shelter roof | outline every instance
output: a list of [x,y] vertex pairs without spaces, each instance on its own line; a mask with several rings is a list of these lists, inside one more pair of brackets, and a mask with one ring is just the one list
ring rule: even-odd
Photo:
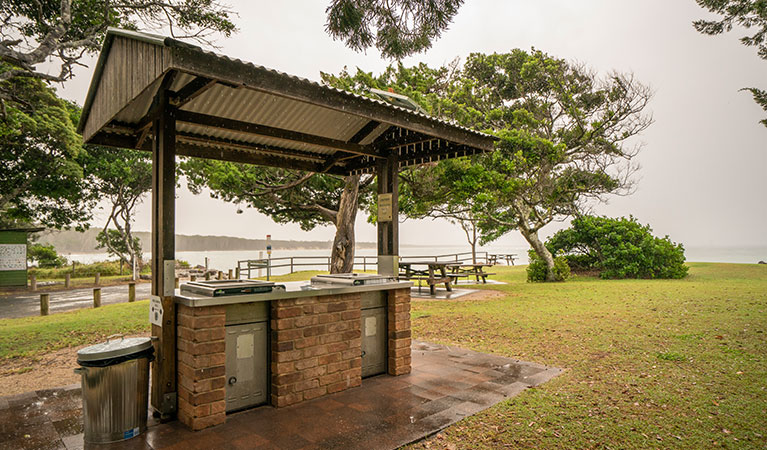
[[109,28],[85,102],[79,128],[86,143],[127,148],[151,150],[152,124],[160,113],[159,93],[169,92],[168,103],[176,109],[176,152],[182,155],[338,174],[368,173],[375,170],[377,160],[396,152],[400,167],[493,150],[495,137],[379,100],[365,97],[205,50],[173,38],[138,32]]

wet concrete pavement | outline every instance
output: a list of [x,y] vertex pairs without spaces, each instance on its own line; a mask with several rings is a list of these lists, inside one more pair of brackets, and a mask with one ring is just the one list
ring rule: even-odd
[[[516,395],[529,387],[541,384],[559,374],[562,370],[502,357],[422,342],[413,342],[413,373],[398,377],[383,375],[364,379],[361,387],[352,389],[285,408],[262,407],[229,415],[225,424],[195,433],[188,430],[178,422],[159,424],[150,419],[148,432],[122,443],[98,446],[86,445],[85,448],[140,449],[246,448],[251,449],[392,449],[426,437],[460,420]],[[0,399],[0,449],[83,449],[80,389],[76,386],[55,390],[39,391]]]
[[[15,318],[31,316],[36,316],[40,314],[40,292],[33,292],[25,291],[20,293],[0,296],[0,318]],[[50,314],[54,314],[59,312],[92,307],[93,303],[93,287],[60,291],[44,291],[50,294]],[[128,285],[106,286],[101,287],[101,305],[128,302]],[[136,283],[136,299],[141,300],[149,298],[151,290],[151,283]]]

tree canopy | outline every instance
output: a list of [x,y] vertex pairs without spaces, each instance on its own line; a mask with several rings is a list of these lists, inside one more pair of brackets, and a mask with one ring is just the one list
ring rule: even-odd
[[[756,47],[758,56],[763,59],[767,60],[767,0],[695,0],[700,6],[722,16],[719,20],[698,20],[692,23],[696,30],[706,35],[717,35],[732,31],[733,27],[737,25],[748,30],[754,29],[753,34],[743,36],[739,39],[744,45]],[[753,87],[740,89],[751,93],[755,102],[767,112],[767,90]],[[767,126],[767,118],[760,121],[763,125]]]
[[92,217],[90,207],[93,203],[84,194],[83,174],[79,159],[82,155],[80,139],[75,129],[79,116],[79,108],[57,97],[55,91],[39,79],[19,77],[0,82],[0,92],[5,97],[0,110],[0,220],[6,224],[15,223],[39,223],[49,227],[59,228],[72,225],[79,227],[85,226]]
[[326,11],[327,15],[326,30],[333,38],[341,40],[349,47],[357,51],[362,51],[373,46],[379,49],[384,58],[399,59],[423,51],[431,47],[432,41],[438,38],[447,28],[462,4],[464,0],[332,0]]
[[88,146],[82,161],[89,193],[95,200],[109,201],[107,217],[102,230],[97,237],[98,247],[106,249],[109,254],[118,258],[135,268],[136,258],[141,259],[141,247],[139,239],[133,236],[132,224],[134,219],[135,208],[152,188],[152,164],[151,153],[135,150]]
[[402,213],[418,216],[441,217],[448,211],[468,218],[479,227],[481,243],[489,242],[515,229],[520,231],[553,274],[554,260],[538,237],[539,230],[553,221],[575,215],[591,199],[598,199],[609,193],[629,192],[634,167],[631,160],[641,148],[630,140],[653,122],[645,110],[652,92],[629,74],[611,73],[602,78],[584,66],[553,57],[534,49],[529,52],[517,49],[503,54],[471,54],[462,66],[458,62],[436,69],[421,65],[410,68],[399,65],[390,67],[377,77],[359,70],[352,76],[346,70],[335,76],[324,74],[323,79],[330,84],[361,92],[368,86],[384,89],[389,87],[416,100],[431,114],[454,120],[465,126],[494,133],[499,139],[496,152],[464,161],[448,160],[411,169],[402,173]]

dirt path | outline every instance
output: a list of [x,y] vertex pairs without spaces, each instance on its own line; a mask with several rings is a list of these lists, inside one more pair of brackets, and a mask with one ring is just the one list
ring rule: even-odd
[[[65,348],[37,358],[19,358],[5,361],[0,375],[0,397],[28,392],[65,386],[80,382],[80,375],[75,374],[73,370],[78,367],[76,354],[78,350],[87,346]],[[149,333],[130,336],[131,337],[148,337]]]

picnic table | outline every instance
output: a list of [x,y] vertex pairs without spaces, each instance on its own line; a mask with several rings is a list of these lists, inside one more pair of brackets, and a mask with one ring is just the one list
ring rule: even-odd
[[488,254],[488,263],[492,265],[498,264],[500,260],[501,261],[505,260],[507,265],[514,265],[514,261],[518,254]]
[[458,276],[463,276],[467,277],[474,276],[478,283],[482,278],[482,283],[486,285],[486,276],[495,275],[494,273],[489,273],[485,271],[485,268],[492,267],[492,264],[482,263],[462,263],[456,263],[448,264],[448,268],[451,270],[451,274]]
[[402,262],[399,262],[400,273],[399,278],[410,280],[426,281],[429,286],[431,295],[436,295],[436,290],[435,285],[444,283],[447,291],[452,291],[451,282],[454,277],[447,273],[447,267],[450,263],[446,262],[430,261],[412,261]]

